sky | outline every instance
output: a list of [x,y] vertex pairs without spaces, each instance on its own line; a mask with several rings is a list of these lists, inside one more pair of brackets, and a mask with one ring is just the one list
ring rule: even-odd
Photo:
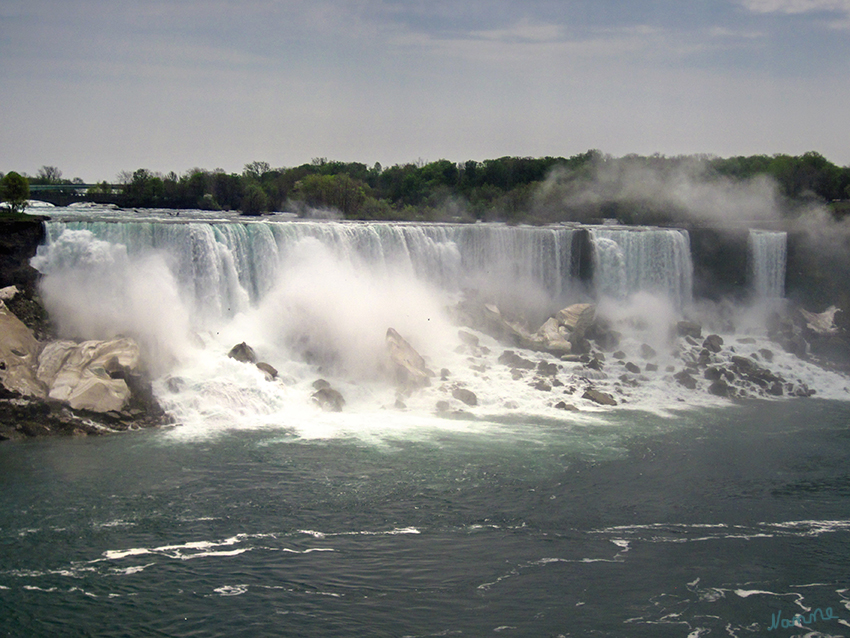
[[249,161],[264,161],[275,167],[291,167],[319,158],[384,165],[445,159],[459,162],[509,156],[571,156],[594,148],[616,157],[632,153],[735,155],[818,152],[837,164],[850,166],[850,0],[238,0],[0,0],[0,170],[36,174],[40,166],[58,166],[65,178],[79,177],[87,182],[116,179],[119,173],[140,168],[181,174],[195,167],[240,172]]

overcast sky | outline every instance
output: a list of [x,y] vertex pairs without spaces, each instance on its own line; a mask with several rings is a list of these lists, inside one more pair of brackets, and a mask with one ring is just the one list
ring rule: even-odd
[[86,181],[113,180],[119,172],[139,168],[182,173],[193,167],[240,172],[248,161],[266,161],[275,167],[299,165],[317,157],[388,165],[413,161],[485,159],[503,156],[573,155],[594,148],[615,156],[636,153],[731,155],[818,152],[839,165],[850,165],[850,0],[0,0],[0,171],[36,172],[41,165],[58,166],[66,178],[81,177]]

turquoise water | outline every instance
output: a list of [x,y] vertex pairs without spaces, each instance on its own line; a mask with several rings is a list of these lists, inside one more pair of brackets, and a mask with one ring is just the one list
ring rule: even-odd
[[286,428],[216,430],[212,436],[183,438],[178,427],[97,438],[7,442],[0,446],[0,636],[605,636],[802,635],[804,629],[770,628],[772,614],[784,618],[830,607],[834,617],[816,616],[809,631],[850,636],[850,403],[815,400],[747,403],[688,411],[666,418],[633,411],[615,411],[590,424],[559,421],[483,423],[471,419],[461,428],[394,432],[387,413],[387,437],[364,439],[348,433],[305,439]]

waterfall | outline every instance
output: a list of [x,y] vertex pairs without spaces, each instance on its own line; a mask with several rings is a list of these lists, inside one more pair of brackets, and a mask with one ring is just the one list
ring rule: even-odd
[[[572,227],[509,227],[501,225],[428,225],[401,223],[360,223],[289,221],[284,222],[248,221],[188,222],[148,221],[52,221],[47,223],[47,244],[55,244],[65,231],[83,232],[86,237],[124,247],[130,257],[153,252],[163,254],[183,293],[193,300],[199,315],[230,317],[264,298],[276,281],[287,276],[283,264],[305,242],[315,242],[351,268],[366,267],[379,271],[408,274],[452,294],[467,288],[477,289],[500,301],[509,291],[536,289],[556,309],[569,300],[572,286],[571,261]],[[64,259],[78,259],[81,248],[69,240]]]
[[750,229],[748,238],[749,276],[750,289],[757,299],[780,299],[784,297],[785,289],[786,261],[787,233],[758,230]]
[[692,300],[693,274],[688,231],[653,228],[593,228],[591,232],[594,249],[594,285],[597,295],[623,299],[636,292],[646,292],[664,295],[680,308],[688,304]]

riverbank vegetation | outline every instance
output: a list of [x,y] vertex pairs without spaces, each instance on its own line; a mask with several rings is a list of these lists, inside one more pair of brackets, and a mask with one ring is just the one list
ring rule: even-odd
[[616,158],[594,150],[569,157],[511,157],[459,163],[444,160],[385,166],[320,159],[292,168],[273,168],[266,162],[252,162],[239,174],[195,168],[181,175],[158,173],[145,168],[119,174],[118,183],[101,182],[84,188],[81,180],[63,180],[59,168],[46,166],[27,180],[36,198],[63,204],[79,200],[113,204],[127,208],[152,208],[238,210],[250,216],[272,211],[290,211],[306,217],[334,217],[350,219],[438,221],[495,221],[538,223],[561,221],[588,221],[614,217],[625,223],[660,223],[676,219],[701,195],[700,188],[713,187],[713,195],[750,190],[773,200],[785,216],[813,203],[829,204],[838,217],[850,213],[850,168],[837,166],[818,153],[741,156],[737,157],[632,155]]

